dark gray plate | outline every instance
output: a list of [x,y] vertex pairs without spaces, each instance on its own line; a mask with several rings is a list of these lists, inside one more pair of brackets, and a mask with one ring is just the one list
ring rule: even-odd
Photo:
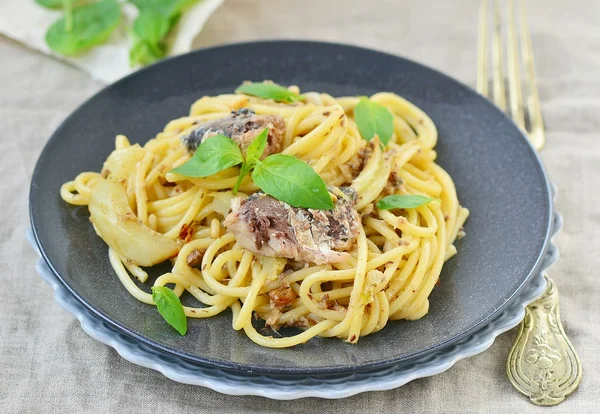
[[[520,131],[498,109],[470,89],[436,71],[396,56],[356,47],[314,42],[280,41],[229,45],[203,50],[170,59],[140,71],[104,89],[81,106],[56,131],[41,154],[31,181],[30,212],[35,237],[46,261],[67,289],[94,313],[128,334],[165,351],[204,364],[246,372],[287,375],[332,374],[383,366],[419,356],[460,339],[484,325],[510,302],[540,266],[540,260],[548,244],[552,211],[549,185],[539,158]],[[362,338],[356,346],[334,339],[316,339],[292,349],[275,350],[260,347],[232,328],[230,311],[206,320],[190,320],[188,335],[181,337],[163,321],[154,308],[136,301],[124,289],[109,265],[106,246],[89,224],[87,209],[67,205],[59,198],[60,185],[85,169],[97,171],[113,149],[115,134],[124,133],[134,142],[147,142],[170,120],[188,113],[190,105],[201,96],[228,93],[244,80],[271,79],[284,85],[297,84],[304,90],[324,91],[334,95],[365,95],[380,91],[392,91],[407,98],[431,115],[439,130],[438,161],[454,178],[461,203],[472,211],[465,227],[468,236],[457,243],[459,253],[443,267],[441,283],[430,296],[430,312],[422,320],[391,322],[377,334]]]

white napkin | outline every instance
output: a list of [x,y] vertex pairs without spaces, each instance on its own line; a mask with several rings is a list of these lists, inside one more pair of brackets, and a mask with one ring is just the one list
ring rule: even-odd
[[[65,60],[89,73],[93,79],[106,83],[110,83],[137,69],[129,66],[129,51],[132,41],[127,31],[137,14],[137,9],[129,3],[121,4],[124,16],[119,26],[106,43],[99,45],[86,52],[74,57],[66,57],[55,54],[47,46],[44,39],[47,28],[60,16],[61,12],[48,9],[40,6],[32,0],[0,0],[0,33],[23,43],[32,48]],[[184,53],[190,50],[193,40],[197,36],[212,13],[221,5],[224,0],[201,0],[185,11],[178,23],[169,36],[169,56]]]

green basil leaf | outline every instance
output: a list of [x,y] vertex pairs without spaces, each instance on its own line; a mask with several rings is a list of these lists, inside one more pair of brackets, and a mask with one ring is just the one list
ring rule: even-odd
[[178,22],[181,17],[182,13],[180,12],[175,12],[177,13],[172,13],[169,18],[170,29],[171,28],[173,28]]
[[[41,6],[52,9],[62,9],[64,5],[64,0],[35,0],[36,3]],[[73,0],[72,3],[73,7],[76,7],[82,4],[84,4],[90,1],[91,0]]]
[[135,41],[135,42],[129,52],[130,65],[133,67],[139,65],[145,65],[150,64],[164,57],[166,54],[165,48],[161,45],[158,45],[139,39]]
[[150,64],[166,56],[167,48],[164,40],[168,34],[178,21],[181,15],[181,10],[198,0],[128,0],[132,3],[139,9],[140,13],[134,22],[133,30],[135,41],[130,51],[130,66]]
[[149,64],[163,58],[166,54],[166,47],[163,42],[165,37],[171,29],[171,19],[160,12],[156,9],[143,9],[140,13],[133,24],[134,43],[130,50],[130,65],[132,66]]
[[216,135],[205,139],[197,149],[191,159],[182,165],[170,171],[189,177],[205,177],[213,175],[225,169],[239,164],[244,161],[242,154],[237,144],[228,137],[224,135]]
[[267,140],[269,132],[269,128],[264,128],[261,132],[252,142],[248,147],[246,151],[246,159],[251,162],[259,160],[263,154],[267,144]]
[[285,87],[272,83],[245,83],[236,88],[236,93],[241,93],[266,99],[272,99],[276,101],[287,102],[289,103],[303,100],[304,97],[290,91]]
[[233,194],[236,195],[244,178],[256,164],[264,152],[265,148],[266,148],[269,129],[265,127],[258,136],[256,136],[246,150],[246,157],[241,167],[239,176],[232,190]]
[[152,297],[161,316],[174,328],[183,336],[187,331],[187,320],[183,306],[178,296],[170,289],[164,286],[152,286]]
[[72,0],[64,0],[63,6],[64,5],[63,9],[64,13],[65,29],[67,32],[71,32],[73,28],[73,7]]
[[135,20],[133,24],[133,31],[139,38],[151,43],[157,44],[161,42],[168,33],[171,27],[170,25],[169,18],[155,10],[151,9],[142,11]]
[[250,171],[253,167],[254,167],[255,163],[250,164],[246,161],[244,161],[240,169],[240,173],[232,190],[232,195],[236,195],[242,182],[244,178]]
[[166,17],[170,17],[176,14],[188,6],[197,1],[198,0],[129,0],[129,2],[133,4],[142,12],[146,11],[151,9],[163,13]]
[[72,15],[72,23],[69,31],[66,22],[66,17],[61,18],[53,23],[47,31],[45,39],[49,47],[55,52],[65,55],[72,55],[87,50],[92,47],[105,41],[115,29],[119,22],[121,14],[121,10],[116,0],[101,0],[101,1],[80,7],[73,10]]
[[156,8],[154,9],[163,7],[166,2],[170,3],[172,1],[166,0],[128,0],[130,1],[128,2],[133,4],[141,11],[145,9]]
[[361,99],[354,109],[354,117],[361,135],[365,140],[370,141],[375,135],[379,136],[380,141],[385,145],[389,142],[393,133],[393,116],[387,108],[377,103],[372,101],[365,97]]
[[377,208],[381,210],[386,210],[398,208],[402,209],[415,208],[428,203],[437,199],[425,196],[419,195],[390,195],[381,199],[377,204]]
[[308,208],[328,210],[333,209],[334,205],[328,192],[324,181],[309,165],[292,156],[279,154],[268,156],[262,161],[258,161],[252,174],[252,178],[256,185],[266,193],[281,201],[285,202],[294,207]]
[[63,5],[63,0],[34,0],[37,4],[47,8],[56,9],[62,9]]

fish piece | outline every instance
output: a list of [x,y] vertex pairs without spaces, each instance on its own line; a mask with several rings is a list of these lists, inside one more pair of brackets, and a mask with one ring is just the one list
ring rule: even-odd
[[351,187],[330,187],[329,191],[335,198],[334,210],[318,210],[293,207],[261,192],[253,194],[245,200],[237,198],[232,201],[232,210],[224,222],[229,231],[235,234],[237,242],[244,248],[255,253],[273,257],[282,257],[319,264],[342,262],[347,256],[346,250],[350,249],[356,240],[359,228],[359,218],[354,206],[356,202],[356,193]]
[[188,266],[193,267],[197,267],[201,264],[203,257],[203,252],[198,249],[193,249],[188,255],[186,259]]
[[188,134],[181,137],[181,142],[191,154],[195,151],[205,138],[221,134],[229,137],[239,145],[244,155],[247,148],[257,135],[265,128],[269,128],[269,133],[265,150],[261,159],[271,154],[277,153],[281,152],[285,130],[285,123],[282,117],[275,115],[256,115],[252,109],[248,108],[243,108],[236,111],[232,111],[228,117],[211,121],[201,124]]

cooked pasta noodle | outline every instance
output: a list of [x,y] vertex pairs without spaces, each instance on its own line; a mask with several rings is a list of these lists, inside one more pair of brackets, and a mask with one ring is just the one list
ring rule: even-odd
[[[354,343],[360,338],[383,329],[390,320],[422,318],[429,309],[428,297],[438,281],[443,263],[456,253],[455,239],[460,236],[469,211],[460,206],[452,179],[436,162],[437,129],[428,115],[403,98],[391,93],[377,93],[369,98],[387,108],[393,115],[393,136],[384,149],[375,138],[370,144],[362,138],[353,117],[353,109],[359,101],[358,97],[335,98],[325,93],[308,92],[304,102],[284,103],[236,94],[203,97],[193,104],[190,115],[169,122],[162,132],[143,146],[132,145],[123,134],[116,137],[115,150],[106,161],[102,173],[84,172],[61,187],[60,193],[65,202],[75,205],[88,205],[98,184],[110,175],[112,180],[121,184],[129,207],[144,227],[167,238],[175,250],[164,258],[172,261],[172,271],[157,278],[153,284],[160,286],[169,284],[177,295],[187,292],[197,300],[199,306],[183,308],[188,318],[208,318],[231,308],[233,330],[243,330],[251,340],[262,346],[276,348],[291,347],[315,337],[338,337]],[[206,178],[188,178],[168,172],[189,159],[190,155],[180,141],[181,136],[202,123],[226,117],[239,108],[249,108],[261,115],[279,115],[285,122],[282,153],[307,162],[329,186],[351,186],[359,196],[355,207],[361,220],[358,235],[345,260],[338,263],[299,265],[290,259],[264,257],[243,249],[223,223],[235,197],[231,192],[240,172],[236,166]],[[118,244],[105,239],[109,245],[109,258],[116,275],[135,299],[153,305],[152,295],[133,280],[143,283],[149,279],[143,264],[131,260]],[[374,203],[390,193],[425,195],[439,200],[411,209],[378,210]],[[285,337],[274,334],[263,335],[253,324],[254,314],[273,327],[294,326],[302,329],[301,333]],[[238,196],[245,197],[259,190],[248,175],[242,182]],[[291,289],[286,307],[273,306],[273,298],[282,288]],[[198,266],[190,265],[189,259],[195,255],[202,259]],[[291,91],[298,93],[298,87],[290,87]]]

